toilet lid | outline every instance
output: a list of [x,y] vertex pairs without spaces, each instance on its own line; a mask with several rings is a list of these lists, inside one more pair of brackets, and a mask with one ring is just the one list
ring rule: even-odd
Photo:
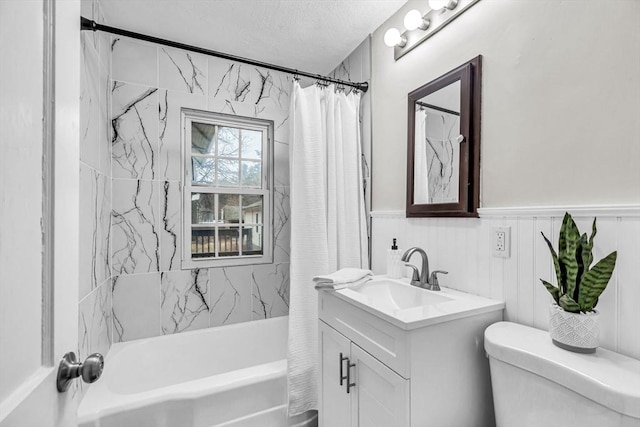
[[485,329],[485,349],[488,356],[536,374],[570,389],[612,410],[634,418],[640,418],[640,361],[599,347],[594,354],[579,354],[558,348],[552,342],[548,332],[509,322],[498,322]]

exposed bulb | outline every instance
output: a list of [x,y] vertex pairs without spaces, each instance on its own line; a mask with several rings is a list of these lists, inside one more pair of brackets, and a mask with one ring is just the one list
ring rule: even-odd
[[408,12],[405,16],[404,21],[404,25],[407,30],[412,31],[418,28],[425,30],[428,28],[428,22],[423,17],[420,11],[413,9]]
[[384,43],[389,47],[393,47],[397,46],[402,47],[406,44],[406,37],[402,36],[399,30],[395,28],[391,28],[387,30],[384,36]]
[[445,8],[450,9],[450,10],[455,8],[458,2],[458,0],[428,0],[429,7],[433,10],[439,10],[443,8]]

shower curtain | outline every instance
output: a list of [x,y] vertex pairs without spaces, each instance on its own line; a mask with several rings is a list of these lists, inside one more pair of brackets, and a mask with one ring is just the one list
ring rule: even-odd
[[330,273],[344,267],[368,268],[368,252],[360,140],[359,113],[360,94],[336,92],[333,84],[325,88],[314,85],[303,89],[296,80],[292,90],[290,115],[291,241],[288,370],[289,415],[293,416],[318,407],[318,328],[317,291],[313,288],[312,278],[317,275]]
[[415,114],[415,120],[414,157],[415,161],[414,170],[414,204],[423,204],[430,203],[429,195],[428,162],[427,163],[426,120],[427,114],[425,110],[418,108]]

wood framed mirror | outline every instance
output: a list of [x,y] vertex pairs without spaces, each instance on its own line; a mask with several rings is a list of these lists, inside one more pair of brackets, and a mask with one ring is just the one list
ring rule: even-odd
[[408,94],[408,135],[406,217],[476,217],[479,205],[480,173],[480,113],[481,79],[481,56],[479,56],[413,91]]

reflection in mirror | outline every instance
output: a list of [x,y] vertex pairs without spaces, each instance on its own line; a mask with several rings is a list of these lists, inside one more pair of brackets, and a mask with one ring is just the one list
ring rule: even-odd
[[406,211],[407,217],[423,217],[444,216],[471,217],[476,216],[479,203],[480,139],[480,109],[481,57],[479,56],[409,93],[408,100],[407,190]]
[[415,106],[415,157],[414,180],[414,203],[418,204],[435,203],[457,203],[459,199],[458,187],[459,177],[460,143],[460,80],[451,84],[416,101]]

